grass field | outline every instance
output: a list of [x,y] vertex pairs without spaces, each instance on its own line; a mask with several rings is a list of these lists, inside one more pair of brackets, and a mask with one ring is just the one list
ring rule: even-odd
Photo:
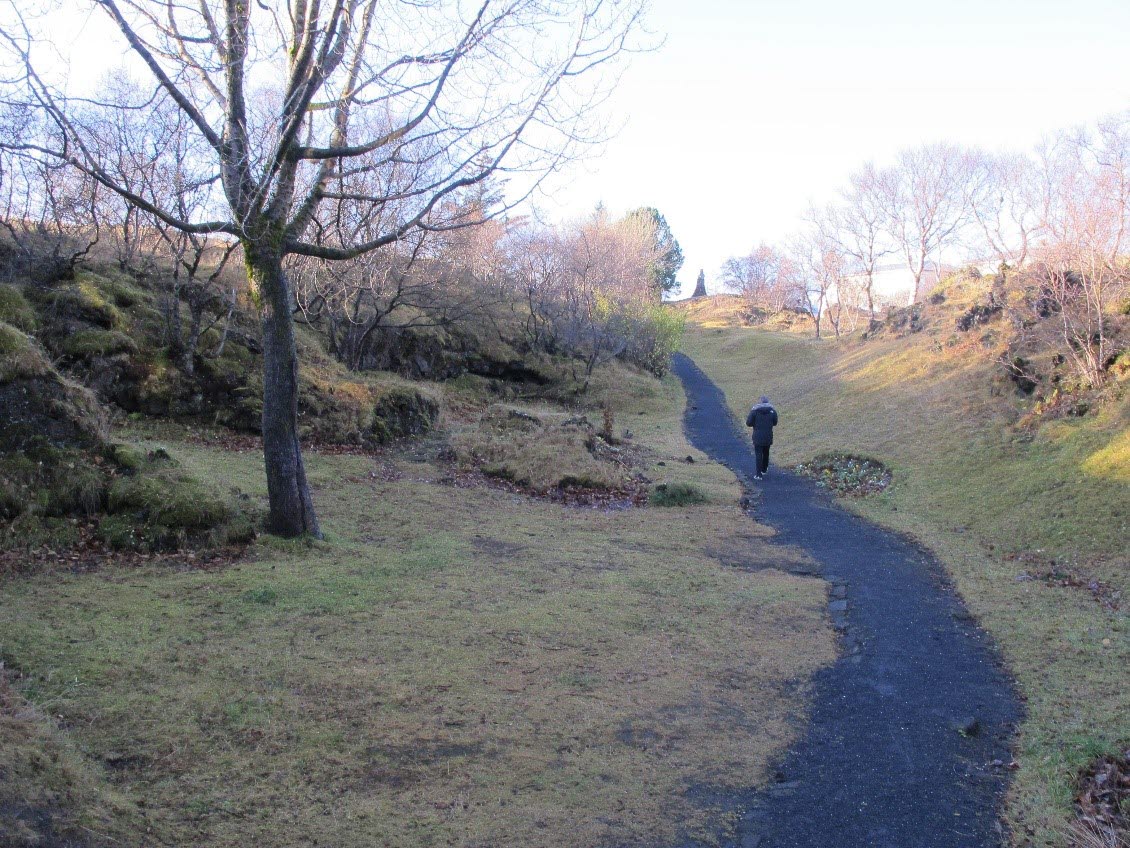
[[1019,768],[1006,810],[1016,844],[1062,847],[1077,774],[1094,756],[1130,742],[1130,632],[1124,611],[1128,588],[1130,533],[1130,405],[1125,390],[1098,414],[1049,422],[1035,430],[1017,427],[1023,402],[998,388],[990,362],[972,339],[957,346],[944,344],[934,330],[902,338],[818,342],[799,332],[774,332],[740,327],[717,302],[692,308],[685,350],[724,389],[735,414],[743,416],[759,394],[768,394],[781,412],[772,457],[777,464],[796,464],[824,451],[846,451],[875,457],[893,469],[893,485],[881,494],[844,503],[884,525],[913,534],[931,547],[948,567],[967,604],[1001,645],[1028,708],[1017,751]]
[[[485,485],[463,488],[433,444],[390,450],[380,455],[309,455],[309,472],[328,541],[289,543],[263,538],[234,564],[198,570],[156,557],[140,565],[106,564],[89,574],[60,570],[6,578],[0,590],[0,654],[7,676],[0,689],[0,843],[31,846],[66,837],[91,845],[574,846],[664,844],[682,833],[715,834],[726,822],[700,789],[743,787],[766,778],[769,761],[802,730],[810,676],[835,658],[823,583],[776,569],[801,555],[776,544],[740,510],[734,477],[685,444],[681,431],[682,393],[670,379],[609,385],[621,398],[615,421],[648,450],[653,482],[689,483],[707,496],[707,504],[682,508],[638,508],[612,512],[562,506]],[[118,435],[145,448],[162,443],[190,472],[262,502],[266,491],[257,450],[234,451],[182,433],[141,427]],[[455,431],[475,418],[465,404],[447,423]]]

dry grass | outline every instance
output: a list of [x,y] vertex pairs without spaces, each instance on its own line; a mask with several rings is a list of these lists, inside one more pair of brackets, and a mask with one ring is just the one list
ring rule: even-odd
[[1124,832],[1120,833],[1109,827],[1086,822],[1073,822],[1066,830],[1065,837],[1070,848],[1130,848],[1130,836]]
[[[1126,549],[1129,491],[1127,484],[1128,397],[1110,400],[1100,414],[1051,422],[1034,432],[1015,428],[1025,402],[999,387],[989,352],[976,337],[946,345],[953,318],[905,338],[818,343],[804,337],[746,329],[689,328],[686,349],[727,393],[735,413],[744,414],[751,398],[768,393],[781,413],[774,450],[781,463],[798,463],[826,451],[849,451],[877,457],[893,469],[893,484],[881,494],[846,504],[878,522],[917,535],[944,560],[969,606],[1000,644],[1024,694],[1028,713],[1018,744],[1019,768],[1006,811],[1016,844],[1062,847],[1077,774],[1091,759],[1130,737],[1130,695],[1124,670],[1130,666],[1130,632],[1125,613],[1097,603],[1085,586],[1092,579],[1109,583],[1125,602],[1130,584]],[[1039,579],[1048,571],[1080,576],[1082,580],[1062,581]]]
[[595,489],[624,490],[634,482],[628,450],[604,441],[587,417],[540,409],[533,410],[509,405],[493,405],[482,414],[476,426],[465,428],[454,436],[452,443],[458,463],[465,468],[481,470],[489,476],[505,479],[542,493],[570,485]]
[[[0,595],[0,656],[21,670],[20,695],[50,709],[37,723],[68,738],[105,791],[142,817],[150,836],[114,834],[122,844],[405,846],[574,846],[655,844],[724,826],[724,815],[701,805],[699,787],[745,787],[766,778],[769,761],[801,731],[810,676],[835,657],[822,583],[775,569],[800,555],[772,543],[739,509],[734,477],[687,447],[679,429],[683,400],[677,385],[609,371],[594,392],[615,392],[622,400],[615,417],[649,447],[655,480],[698,485],[714,503],[677,509],[636,509],[613,513],[564,507],[497,490],[451,488],[446,470],[411,453],[364,456],[309,456],[309,472],[329,542],[312,544],[262,540],[245,561],[222,571],[171,571],[158,557],[147,570],[107,568],[96,574],[55,573],[9,581]],[[164,442],[188,471],[224,490],[235,485],[260,500],[264,491],[259,453],[170,440]],[[0,768],[20,754],[12,739],[0,738]],[[46,760],[28,780],[48,780],[58,767]],[[95,809],[96,794],[74,802]]]

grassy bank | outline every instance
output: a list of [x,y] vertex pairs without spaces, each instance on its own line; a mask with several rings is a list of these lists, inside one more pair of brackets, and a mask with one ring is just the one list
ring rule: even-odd
[[[465,480],[439,458],[441,444],[388,450],[378,455],[309,455],[309,472],[328,542],[308,544],[260,540],[236,563],[199,570],[156,557],[127,566],[106,562],[89,574],[60,569],[5,580],[0,595],[0,652],[8,677],[0,701],[0,834],[7,843],[32,845],[52,834],[97,844],[410,846],[662,844],[682,832],[711,832],[723,819],[699,802],[701,787],[744,787],[765,777],[768,762],[801,731],[809,676],[834,658],[834,641],[824,617],[825,585],[774,569],[797,558],[741,513],[733,476],[686,445],[681,433],[682,396],[677,384],[612,376],[603,390],[617,393],[616,430],[631,429],[654,482],[687,483],[709,498],[702,506],[605,511],[565,506]],[[139,428],[117,434],[144,449],[162,444],[194,475],[264,500],[261,455],[179,431]],[[474,423],[469,400],[452,391],[446,426],[455,434]]]
[[1033,429],[1017,427],[1025,402],[1000,389],[992,362],[976,349],[976,341],[945,345],[929,331],[901,338],[817,342],[801,334],[741,328],[713,304],[698,323],[692,314],[685,350],[725,391],[735,414],[743,416],[757,395],[768,394],[781,412],[773,459],[793,465],[828,450],[873,456],[892,468],[893,484],[881,494],[844,503],[882,524],[919,536],[944,561],[971,609],[1000,644],[1026,702],[1028,715],[1019,735],[1018,769],[1006,811],[1017,844],[1063,846],[1078,772],[1098,753],[1113,751],[1130,739],[1130,693],[1125,673],[1130,664],[1130,627],[1118,607],[1127,596],[1130,483],[1130,409],[1125,398],[1112,400],[1097,414],[1051,421]]

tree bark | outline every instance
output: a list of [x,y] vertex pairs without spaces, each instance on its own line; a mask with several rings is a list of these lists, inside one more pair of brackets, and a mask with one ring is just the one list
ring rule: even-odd
[[289,281],[283,272],[281,252],[251,244],[245,246],[247,266],[252,289],[261,299],[263,339],[264,375],[262,433],[269,500],[268,531],[286,537],[294,537],[307,534],[321,539],[321,532],[310,494],[301,453],[298,430],[298,365]]

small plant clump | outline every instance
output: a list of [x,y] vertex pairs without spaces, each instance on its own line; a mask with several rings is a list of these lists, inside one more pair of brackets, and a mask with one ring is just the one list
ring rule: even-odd
[[687,483],[674,483],[670,484],[659,484],[652,491],[649,498],[649,505],[659,507],[679,507],[704,503],[707,501],[707,497],[697,486]]
[[818,486],[840,494],[860,497],[884,491],[892,482],[892,473],[883,463],[875,459],[846,453],[823,453],[806,463],[799,464],[794,468],[797,472],[815,479]]

